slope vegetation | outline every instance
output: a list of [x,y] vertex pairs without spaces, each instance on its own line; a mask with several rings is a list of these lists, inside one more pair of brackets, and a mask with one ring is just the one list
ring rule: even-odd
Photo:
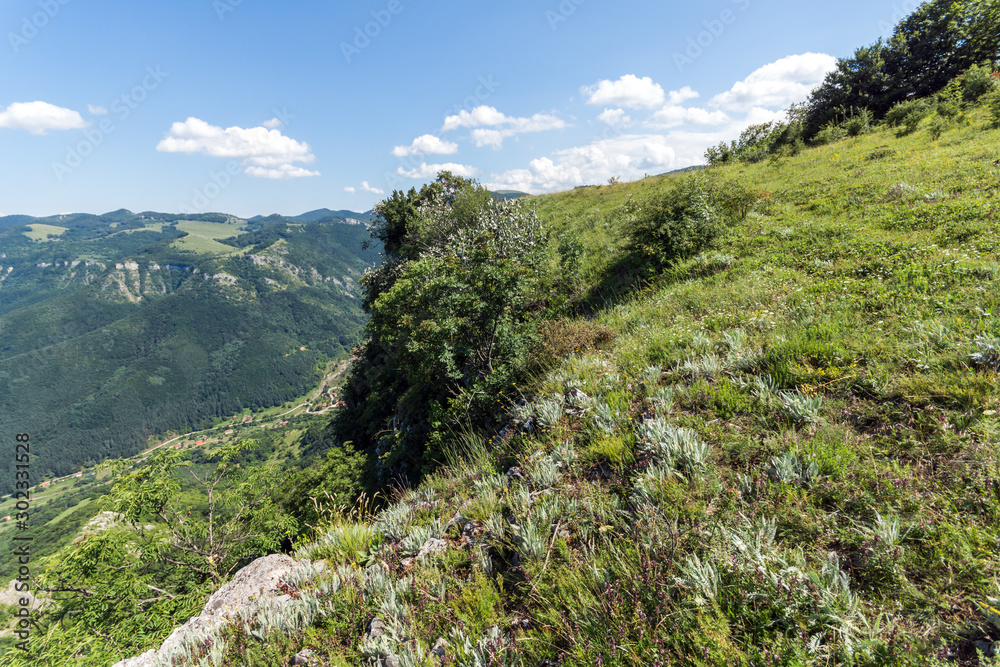
[[[885,128],[786,158],[537,198],[535,202],[549,232],[549,306],[563,293],[581,314],[543,323],[533,379],[512,383],[494,397],[503,427],[493,438],[457,431],[441,445],[446,464],[410,490],[396,492],[379,512],[363,502],[351,516],[335,518],[296,554],[325,564],[295,578],[287,601],[249,614],[208,642],[186,648],[189,657],[215,655],[217,664],[266,665],[285,662],[305,648],[325,665],[384,664],[540,665],[729,664],[754,665],[974,665],[1000,631],[996,578],[1000,572],[1000,471],[999,467],[1000,267],[1000,132],[973,112],[941,133],[919,125],[903,136]],[[629,239],[679,192],[710,192],[707,212],[729,211],[716,247],[661,263]]]

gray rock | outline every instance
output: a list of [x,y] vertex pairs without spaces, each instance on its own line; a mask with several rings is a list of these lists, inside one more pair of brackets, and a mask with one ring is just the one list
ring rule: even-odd
[[398,657],[394,655],[389,655],[382,658],[381,663],[382,667],[400,667],[400,662]]
[[511,480],[524,481],[527,479],[523,471],[520,467],[513,467],[505,472],[506,477]]
[[439,638],[435,643],[431,649],[431,654],[435,656],[443,661],[446,655],[446,649],[449,643],[443,638]]
[[374,617],[370,622],[367,631],[366,637],[369,639],[373,639],[384,635],[388,629],[388,627],[384,620],[378,617]]
[[998,645],[994,642],[984,640],[980,640],[975,642],[976,649],[982,652],[984,657],[989,658],[995,657],[997,652],[996,649]]
[[314,652],[307,648],[303,650],[291,658],[290,665],[293,667],[309,665]]
[[158,649],[149,651],[139,656],[120,661],[113,667],[151,667],[157,661],[167,662],[182,646],[184,639],[190,635],[205,635],[213,631],[228,619],[254,606],[261,596],[274,598],[280,595],[277,582],[299,564],[291,558],[281,554],[273,554],[259,559],[239,571],[230,582],[223,586],[211,596],[200,614],[174,630]]
[[447,550],[448,546],[448,542],[442,539],[435,538],[431,538],[424,543],[420,548],[416,557],[418,561],[421,560],[427,556]]

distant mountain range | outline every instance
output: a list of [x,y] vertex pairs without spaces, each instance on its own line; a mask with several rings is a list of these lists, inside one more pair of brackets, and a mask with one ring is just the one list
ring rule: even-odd
[[[348,221],[368,219],[365,213],[321,210],[290,218],[278,216],[248,220],[225,214],[183,215],[121,210],[101,215],[9,216],[0,218],[0,433],[32,433],[33,475],[66,474],[89,462],[137,453],[152,434],[188,428],[250,408],[278,405],[308,392],[329,360],[344,355],[356,342],[366,317],[360,305],[359,281],[365,269],[379,260],[378,247],[363,248],[370,237],[366,226]],[[12,489],[13,477],[1,474],[0,485]]]
[[[339,220],[358,220],[364,222],[368,222],[372,220],[374,216],[374,211],[372,210],[362,213],[346,210],[339,210],[335,211],[326,208],[322,208],[295,216],[287,216],[287,219],[299,222],[325,222]],[[248,220],[252,221],[259,220],[269,216],[256,216]]]

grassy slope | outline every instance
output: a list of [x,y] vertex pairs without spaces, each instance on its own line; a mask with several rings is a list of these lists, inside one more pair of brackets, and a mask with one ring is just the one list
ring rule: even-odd
[[[529,388],[511,387],[533,399],[534,433],[516,432],[494,448],[467,439],[449,465],[369,522],[342,521],[298,554],[340,566],[337,594],[315,593],[325,616],[307,628],[258,642],[244,629],[231,632],[226,664],[277,664],[308,645],[330,664],[361,664],[363,657],[398,653],[406,664],[438,664],[427,652],[440,636],[461,664],[552,664],[936,664],[940,658],[975,665],[975,641],[998,635],[980,606],[998,592],[1000,505],[997,371],[970,363],[979,335],[998,336],[1000,133],[975,119],[932,141],[926,129],[900,139],[884,130],[781,160],[714,170],[712,178],[739,180],[766,194],[757,209],[711,252],[677,265],[635,290],[620,228],[627,199],[643,200],[665,186],[664,178],[538,198],[538,210],[556,234],[580,238],[586,250],[582,274],[596,318],[618,334],[609,349],[573,355]],[[385,619],[399,640],[357,641],[374,615]],[[449,549],[421,561],[412,558],[429,537],[445,537]],[[658,424],[688,428],[671,438]],[[562,402],[573,387],[590,397]],[[526,479],[503,474],[516,464]]]

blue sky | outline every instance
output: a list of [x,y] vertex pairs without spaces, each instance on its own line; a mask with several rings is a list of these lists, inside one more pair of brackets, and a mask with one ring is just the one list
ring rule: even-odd
[[484,1],[372,0],[349,2],[235,0],[5,0],[0,11],[0,214],[100,213],[119,208],[176,212],[224,211],[242,216],[275,213],[291,215],[317,208],[367,210],[385,193],[426,183],[443,164],[492,187],[544,192],[603,182],[612,177],[628,180],[700,163],[706,146],[735,137],[746,124],[777,118],[790,103],[803,99],[835,61],[889,33],[893,24],[916,5],[912,0],[843,0],[837,3],[805,3],[786,0],[711,0],[700,3],[588,0]]

